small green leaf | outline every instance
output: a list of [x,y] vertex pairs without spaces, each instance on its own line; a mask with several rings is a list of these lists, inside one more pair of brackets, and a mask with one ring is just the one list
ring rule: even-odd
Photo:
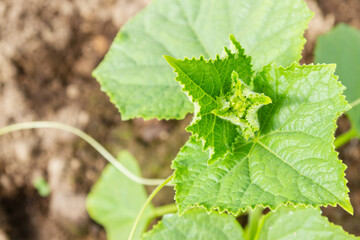
[[[103,171],[101,177],[93,187],[87,198],[86,206],[90,217],[100,224],[104,226],[107,234],[107,239],[111,240],[126,239],[128,238],[136,218],[147,198],[147,194],[143,186],[130,180],[111,165],[108,165]],[[136,229],[134,239],[139,239],[149,222],[153,216],[154,212],[153,206],[151,204],[147,208]],[[118,159],[132,172],[140,176],[140,170],[135,160],[131,154],[125,151],[119,154]]]
[[263,93],[271,98],[272,104],[259,108],[259,120],[261,128],[256,134],[255,138],[247,141],[240,139],[233,147],[235,151],[212,165],[208,165],[209,151],[202,152],[202,143],[192,138],[182,149],[174,161],[172,166],[175,170],[174,180],[176,192],[175,198],[181,214],[193,206],[204,206],[209,212],[215,209],[231,212],[235,215],[249,207],[253,208],[259,205],[274,209],[281,205],[291,203],[295,205],[310,205],[314,206],[340,204],[346,211],[353,212],[349,199],[344,171],[346,167],[339,160],[333,146],[334,134],[337,119],[349,106],[342,95],[343,87],[333,74],[335,69],[335,65],[319,65],[301,66],[294,64],[287,68],[277,67],[270,65],[253,80],[254,92]]
[[[236,48],[236,53],[232,53],[229,49],[225,48],[227,56],[223,58],[217,56],[215,60],[206,60],[202,57],[199,59],[192,59],[178,60],[168,56],[164,57],[175,70],[178,75],[176,79],[183,87],[183,91],[186,92],[191,100],[195,105],[194,121],[186,128],[204,142],[204,149],[210,148],[212,152],[209,162],[213,163],[219,158],[223,158],[227,153],[231,151],[231,147],[237,139],[239,128],[250,128],[250,121],[245,120],[248,115],[246,110],[250,108],[251,102],[250,98],[243,97],[245,108],[242,113],[234,112],[238,109],[234,109],[230,114],[244,114],[240,117],[243,121],[242,124],[235,119],[229,120],[230,115],[224,116],[231,106],[233,100],[240,100],[238,98],[243,96],[234,96],[234,94],[243,94],[243,89],[239,89],[240,92],[232,88],[239,86],[240,82],[250,83],[253,72],[251,68],[251,59],[245,55],[243,50],[238,42],[231,35],[231,39]],[[249,95],[256,95],[249,91]],[[240,102],[235,103],[240,105]],[[236,98],[230,100],[229,98]]]
[[173,81],[174,75],[162,55],[168,55],[178,58],[190,57],[203,55],[207,58],[213,58],[222,51],[223,46],[229,46],[228,36],[232,32],[239,39],[246,50],[247,55],[253,56],[254,70],[261,70],[263,66],[273,62],[285,66],[300,59],[304,41],[303,34],[312,15],[303,0],[158,0],[154,0],[148,7],[125,25],[116,37],[108,53],[103,61],[93,73],[94,77],[100,82],[102,88],[121,112],[123,121],[135,117],[168,119],[172,118],[181,119],[188,113],[193,111],[193,106],[181,90],[179,84]]
[[276,212],[272,212],[268,214],[263,218],[262,227],[258,229],[258,232],[256,240],[267,240],[271,239],[292,240],[304,239],[309,240],[328,240],[332,239],[337,240],[345,240],[360,239],[347,233],[339,226],[330,223],[326,217],[321,216],[321,212],[320,209],[297,207],[298,208],[288,207],[281,207]]
[[49,196],[51,192],[50,186],[49,185],[46,180],[42,177],[41,177],[34,179],[33,185],[37,190],[40,196],[45,197]]
[[215,212],[210,215],[203,210],[197,209],[193,209],[180,217],[176,214],[170,214],[164,215],[160,223],[159,223],[150,231],[144,235],[143,239],[146,240],[208,240],[212,239],[217,240],[245,240],[243,231],[240,225],[233,216],[225,214],[220,214]]
[[[344,92],[349,102],[353,102],[360,99],[360,31],[344,24],[340,24],[331,31],[331,32],[323,36],[319,37],[315,51],[315,61],[319,63],[336,63],[337,65],[336,73],[339,77],[340,81],[348,88]],[[357,105],[347,113],[353,126],[356,130],[359,138],[360,136],[360,105]]]

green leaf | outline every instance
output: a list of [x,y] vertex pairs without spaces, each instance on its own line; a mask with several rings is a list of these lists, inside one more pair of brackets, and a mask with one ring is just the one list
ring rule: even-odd
[[211,239],[222,240],[244,240],[244,234],[240,225],[233,216],[225,214],[220,214],[215,212],[210,215],[203,210],[197,209],[193,209],[180,217],[176,214],[170,214],[164,215],[160,223],[159,223],[150,231],[144,235],[143,239],[146,240],[207,240]]
[[51,189],[47,181],[42,177],[39,177],[35,179],[33,183],[34,188],[37,189],[38,192],[40,196],[45,197],[49,196],[51,192]]
[[266,240],[270,239],[293,240],[301,239],[312,240],[328,240],[330,239],[343,240],[360,239],[347,233],[339,226],[330,223],[326,217],[321,216],[321,212],[320,209],[308,208],[303,208],[299,207],[295,208],[291,207],[281,207],[276,212],[272,212],[266,215],[263,219],[262,227],[258,229],[258,234],[256,240]]
[[202,152],[202,143],[192,138],[182,149],[174,161],[172,166],[175,170],[174,180],[176,192],[175,198],[179,208],[179,213],[183,214],[187,209],[193,206],[203,206],[209,211],[216,209],[230,212],[236,215],[248,207],[265,206],[275,209],[280,205],[286,204],[319,206],[340,204],[346,211],[353,212],[349,199],[344,174],[345,166],[338,159],[333,144],[336,120],[349,106],[342,95],[343,87],[333,74],[335,69],[335,65],[320,65],[300,66],[295,63],[288,68],[269,66],[255,78],[253,83],[255,92],[263,93],[271,98],[273,103],[263,107],[259,111],[259,121],[261,127],[255,138],[248,141],[241,139],[235,144],[233,154],[229,154],[223,159],[209,166],[207,162],[209,155],[209,151]]
[[[86,207],[91,218],[100,224],[104,226],[107,234],[107,239],[111,240],[126,239],[128,238],[136,218],[147,198],[147,194],[143,186],[130,180],[111,165],[108,165],[103,171],[100,178],[93,187],[87,198]],[[123,151],[118,156],[119,161],[132,172],[140,176],[140,171],[136,161],[130,153]],[[153,206],[151,205],[147,207],[147,208],[136,229],[134,239],[139,239],[141,235],[147,226],[148,222],[152,219],[154,212]]]
[[218,55],[215,60],[206,61],[202,56],[200,59],[192,59],[178,60],[172,57],[165,57],[178,75],[176,79],[183,87],[182,91],[186,92],[191,100],[195,105],[195,116],[191,125],[186,128],[200,139],[204,141],[204,149],[210,148],[212,152],[209,162],[212,163],[218,159],[224,157],[230,150],[238,135],[238,131],[243,130],[245,136],[254,134],[251,123],[247,118],[250,114],[251,110],[251,106],[255,106],[258,101],[251,103],[251,97],[256,98],[254,93],[249,90],[245,83],[250,83],[253,72],[251,68],[251,58],[244,55],[244,51],[232,35],[231,39],[236,48],[236,53],[232,53],[229,49],[225,48],[227,56],[221,59]]
[[162,55],[168,55],[178,58],[190,57],[203,55],[207,58],[215,57],[217,53],[221,52],[224,46],[229,46],[228,36],[231,32],[240,40],[248,55],[253,57],[254,70],[260,70],[264,66],[272,62],[285,66],[301,58],[301,52],[305,40],[302,36],[312,15],[303,0],[171,0],[154,0],[148,7],[125,25],[115,39],[105,59],[93,73],[94,77],[100,82],[102,88],[110,97],[121,113],[124,120],[136,117],[168,119],[173,118],[180,119],[193,110],[193,106],[181,90],[179,84],[173,81],[174,75]]
[[[336,73],[339,77],[340,81],[348,88],[344,92],[349,102],[354,102],[360,98],[360,45],[360,31],[352,27],[342,24],[337,25],[331,32],[323,36],[319,37],[315,51],[315,61],[319,63],[336,63],[337,65]],[[353,126],[356,130],[359,138],[360,136],[360,105],[357,105],[347,113]]]

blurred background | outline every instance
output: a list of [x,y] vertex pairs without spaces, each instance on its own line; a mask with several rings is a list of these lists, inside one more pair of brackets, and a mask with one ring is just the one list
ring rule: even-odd
[[[184,129],[191,120],[191,115],[181,121],[144,121],[140,119],[122,122],[120,115],[104,93],[100,91],[100,86],[91,76],[91,72],[103,58],[118,30],[127,20],[148,4],[149,0],[0,0],[0,127],[13,123],[37,120],[59,121],[80,128],[91,135],[114,154],[127,148],[139,162],[145,177],[166,177],[171,174],[170,163],[189,136]],[[70,134],[55,130],[28,130],[0,136],[0,240],[21,239],[107,239],[104,230],[89,218],[85,208],[85,198],[91,187],[96,181],[107,162],[82,140]],[[314,47],[318,36],[327,32],[341,21],[360,29],[360,0],[307,0],[308,5],[315,15],[305,35],[308,41],[304,49],[302,63],[312,63]],[[340,208],[329,207],[323,210],[332,222],[343,226],[344,230],[360,236],[360,143],[356,139],[340,149],[340,157],[348,167],[346,173],[351,200],[356,213],[353,217]],[[50,195],[42,198],[32,182],[41,178],[45,179],[51,190]],[[172,202],[174,192],[170,189],[165,189],[154,199],[155,206]],[[350,128],[347,118],[341,117],[337,134],[345,132]]]

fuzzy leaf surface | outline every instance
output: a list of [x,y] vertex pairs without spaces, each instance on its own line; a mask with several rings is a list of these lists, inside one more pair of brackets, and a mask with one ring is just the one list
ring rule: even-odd
[[275,212],[270,213],[265,216],[262,223],[262,227],[258,229],[258,234],[256,240],[267,240],[271,239],[292,240],[304,239],[309,240],[355,240],[360,238],[354,236],[347,233],[339,226],[330,223],[326,217],[321,216],[321,212],[320,209],[296,207],[298,208],[288,207],[281,207]]
[[[340,81],[346,86],[345,94],[349,102],[353,102],[360,99],[360,31],[350,26],[340,24],[329,33],[319,37],[316,47],[315,54],[315,61],[319,63],[336,63],[337,65],[336,73],[339,77]],[[349,111],[347,113],[353,126],[356,130],[359,138],[360,136],[360,105],[357,105]]]
[[146,240],[207,240],[211,239],[222,240],[245,240],[242,228],[233,216],[225,214],[212,213],[211,215],[207,214],[204,210],[194,209],[180,217],[176,214],[170,214],[164,215],[160,223],[159,223],[150,231],[144,235],[143,239]]
[[179,84],[173,81],[174,74],[161,55],[168,55],[177,58],[190,57],[203,55],[207,58],[213,58],[223,50],[223,46],[231,46],[228,37],[232,32],[246,50],[246,54],[253,57],[254,70],[258,70],[272,62],[285,66],[300,59],[304,41],[303,34],[312,15],[303,0],[171,0],[154,0],[149,6],[126,24],[117,35],[106,57],[92,74],[98,80],[102,88],[109,96],[121,113],[124,120],[136,117],[168,119],[174,118],[181,119],[188,113],[193,111],[193,106],[181,90]]
[[[108,240],[128,239],[133,224],[136,218],[147,198],[147,194],[143,186],[130,180],[116,169],[116,168],[109,164],[103,171],[99,179],[93,187],[87,198],[86,206],[90,217],[105,228]],[[124,151],[119,154],[118,159],[127,168],[135,174],[140,175],[140,171],[136,161],[130,153]],[[153,207],[150,203],[145,212],[144,215],[141,219],[134,235],[134,239],[139,239],[153,215]]]
[[[178,75],[175,79],[183,86],[182,90],[187,93],[192,102],[195,104],[194,120],[186,129],[204,141],[204,149],[210,148],[213,153],[209,162],[212,163],[218,159],[223,157],[230,152],[235,141],[239,134],[239,126],[221,116],[220,112],[224,112],[223,107],[224,103],[230,104],[224,99],[229,95],[234,96],[234,91],[242,94],[242,88],[237,91],[234,90],[238,84],[242,85],[246,83],[250,83],[253,73],[251,63],[251,59],[245,55],[243,50],[238,42],[231,36],[232,41],[236,47],[236,53],[232,53],[229,49],[225,48],[227,56],[223,58],[217,56],[215,60],[206,60],[202,57],[199,59],[188,59],[180,60],[167,56],[166,59]],[[245,103],[249,103],[251,100],[243,98]],[[237,104],[242,100],[236,99]],[[224,111],[232,113],[237,111]],[[242,114],[247,113],[242,110]],[[241,80],[245,83],[241,84]]]
[[350,107],[342,94],[343,87],[333,74],[335,69],[335,65],[319,65],[301,66],[294,64],[287,68],[277,67],[270,65],[254,79],[254,91],[265,94],[271,98],[272,104],[262,107],[259,112],[260,129],[254,139],[248,141],[240,140],[235,144],[233,153],[211,165],[206,164],[209,157],[209,151],[202,151],[202,143],[193,138],[184,146],[174,161],[175,176],[174,180],[176,192],[175,198],[181,215],[190,207],[198,205],[203,206],[209,211],[216,209],[237,214],[248,207],[254,207],[258,205],[267,206],[274,209],[281,205],[290,203],[315,206],[339,204],[349,212],[353,211],[349,200],[344,173],[345,167],[338,158],[333,146],[334,134],[337,118]]

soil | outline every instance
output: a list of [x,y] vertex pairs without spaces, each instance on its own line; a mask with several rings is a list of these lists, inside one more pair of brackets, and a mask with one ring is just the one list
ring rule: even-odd
[[[171,173],[170,166],[171,161],[189,136],[184,129],[191,120],[191,115],[181,121],[145,121],[139,119],[123,122],[120,115],[96,82],[91,76],[91,72],[103,57],[121,25],[142,8],[151,0],[17,0],[2,0],[0,4],[0,113],[0,127],[13,123],[34,120],[50,120],[62,122],[78,127],[91,135],[113,153],[126,149],[133,153],[139,162],[145,177],[166,177]],[[86,143],[70,134],[54,130],[20,131],[0,137],[0,240],[9,239],[31,240],[36,239],[107,239],[104,230],[89,218],[85,209],[85,201],[86,195],[107,163]],[[313,51],[317,36],[326,32],[339,22],[346,22],[360,29],[360,0],[308,0],[309,7],[317,13],[306,34],[308,41],[305,48],[302,62],[309,63],[313,60]],[[348,167],[346,174],[350,195],[355,211],[354,217],[348,214],[338,207],[323,208],[324,214],[337,224],[341,225],[349,232],[360,236],[360,145],[358,140],[354,140],[340,149],[340,157]],[[41,176],[49,182],[52,192],[48,198],[40,197],[32,185],[33,180]],[[161,192],[155,199],[155,206],[173,202],[173,191],[168,189]],[[350,128],[347,120],[344,116],[339,122],[338,135]]]

